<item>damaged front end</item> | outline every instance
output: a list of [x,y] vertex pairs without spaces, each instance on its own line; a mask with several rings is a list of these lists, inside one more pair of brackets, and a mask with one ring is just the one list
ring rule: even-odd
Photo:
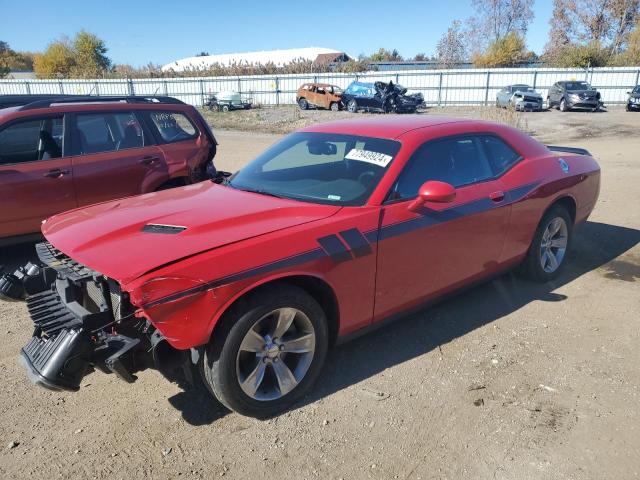
[[0,291],[3,299],[26,300],[29,314],[34,323],[33,337],[21,351],[21,359],[32,382],[49,389],[77,391],[84,376],[95,369],[114,374],[129,383],[136,381],[135,373],[148,368],[156,368],[173,380],[176,371],[182,367],[191,365],[189,351],[174,350],[146,318],[137,316],[126,292],[122,292],[118,282],[76,262],[48,243],[41,243],[35,246],[41,265],[30,264],[0,279]]

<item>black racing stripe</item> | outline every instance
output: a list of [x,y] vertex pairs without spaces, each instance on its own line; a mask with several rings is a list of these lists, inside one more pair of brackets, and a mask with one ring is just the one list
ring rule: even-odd
[[318,242],[334,262],[338,263],[350,260],[352,259],[351,253],[349,251],[339,238],[335,235],[330,235],[316,239]]
[[[473,214],[479,213],[506,205],[505,203],[496,204],[489,199],[485,198],[438,212],[425,208],[421,213],[421,217],[384,226],[380,230],[374,229],[363,234],[355,228],[340,232],[345,241],[353,251],[356,257],[361,256],[365,247],[371,252],[370,243],[404,234],[414,230],[427,227]],[[160,304],[176,300],[223,285],[280,269],[302,264],[322,258],[329,255],[336,263],[352,259],[351,254],[335,234],[317,239],[322,247],[295,255],[211,281],[205,284],[164,297],[145,304],[143,308],[147,309]],[[541,182],[534,182],[508,191],[506,200],[511,204],[524,198],[538,187]],[[362,248],[362,241],[366,246]]]
[[339,234],[351,249],[353,254],[356,258],[368,255],[372,253],[371,247],[367,240],[360,231],[356,228],[352,228],[341,232]]
[[169,295],[145,304],[142,308],[147,309],[165,303],[177,300],[194,294],[257,275],[272,272],[280,269],[302,264],[322,258],[326,256],[325,252],[320,248],[298,254],[257,267],[216,279],[202,285]]

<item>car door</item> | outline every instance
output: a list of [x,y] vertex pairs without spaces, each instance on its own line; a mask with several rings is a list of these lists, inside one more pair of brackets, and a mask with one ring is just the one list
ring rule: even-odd
[[0,237],[16,236],[40,231],[40,225],[43,220],[53,215],[76,207],[76,200],[72,183],[72,172],[70,159],[64,155],[64,115],[48,115],[16,120],[0,128]]
[[155,141],[132,111],[76,113],[72,118],[72,164],[74,183],[78,204],[83,205],[144,193],[151,190],[169,176],[168,171],[162,150],[156,145]]
[[[495,273],[498,269],[509,218],[509,212],[502,183],[496,178],[477,135],[460,135],[427,142],[417,149],[399,176],[384,208],[382,224],[379,233],[379,253],[376,285],[375,320],[381,319],[420,304],[474,280]],[[421,185],[428,180],[444,181],[456,187],[456,198],[452,203],[428,204],[416,212],[409,209]]]

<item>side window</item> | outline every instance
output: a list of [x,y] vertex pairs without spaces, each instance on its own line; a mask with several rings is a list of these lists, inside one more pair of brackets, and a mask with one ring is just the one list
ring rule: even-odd
[[495,175],[499,175],[507,170],[522,157],[507,144],[499,138],[494,136],[486,135],[479,138],[485,149],[486,155],[493,171]]
[[31,119],[12,124],[0,131],[0,165],[29,162],[62,157],[63,133],[63,117],[47,117],[49,118]]
[[161,112],[151,112],[150,117],[153,124],[157,130],[161,138],[166,142],[174,142],[194,138],[198,135],[198,131],[188,118],[184,114],[177,112],[171,112],[163,111]]
[[144,136],[141,126],[132,112],[120,113],[78,114],[76,118],[73,154],[78,155],[117,151],[144,146]]
[[431,180],[437,180],[449,183],[455,187],[466,185],[491,178],[493,174],[489,163],[476,136],[462,136],[427,142],[416,150],[400,175],[395,187],[392,199],[401,199],[414,198],[417,194],[419,187],[425,182]]

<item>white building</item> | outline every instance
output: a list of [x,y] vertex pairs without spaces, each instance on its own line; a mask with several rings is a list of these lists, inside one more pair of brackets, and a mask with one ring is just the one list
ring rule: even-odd
[[161,70],[166,71],[172,70],[177,71],[183,71],[187,69],[206,69],[216,64],[227,66],[234,64],[263,64],[272,63],[278,66],[282,66],[298,60],[314,61],[318,60],[325,61],[333,61],[348,60],[349,57],[343,52],[332,49],[313,47],[303,48],[226,54],[190,57],[178,60],[163,66]]

